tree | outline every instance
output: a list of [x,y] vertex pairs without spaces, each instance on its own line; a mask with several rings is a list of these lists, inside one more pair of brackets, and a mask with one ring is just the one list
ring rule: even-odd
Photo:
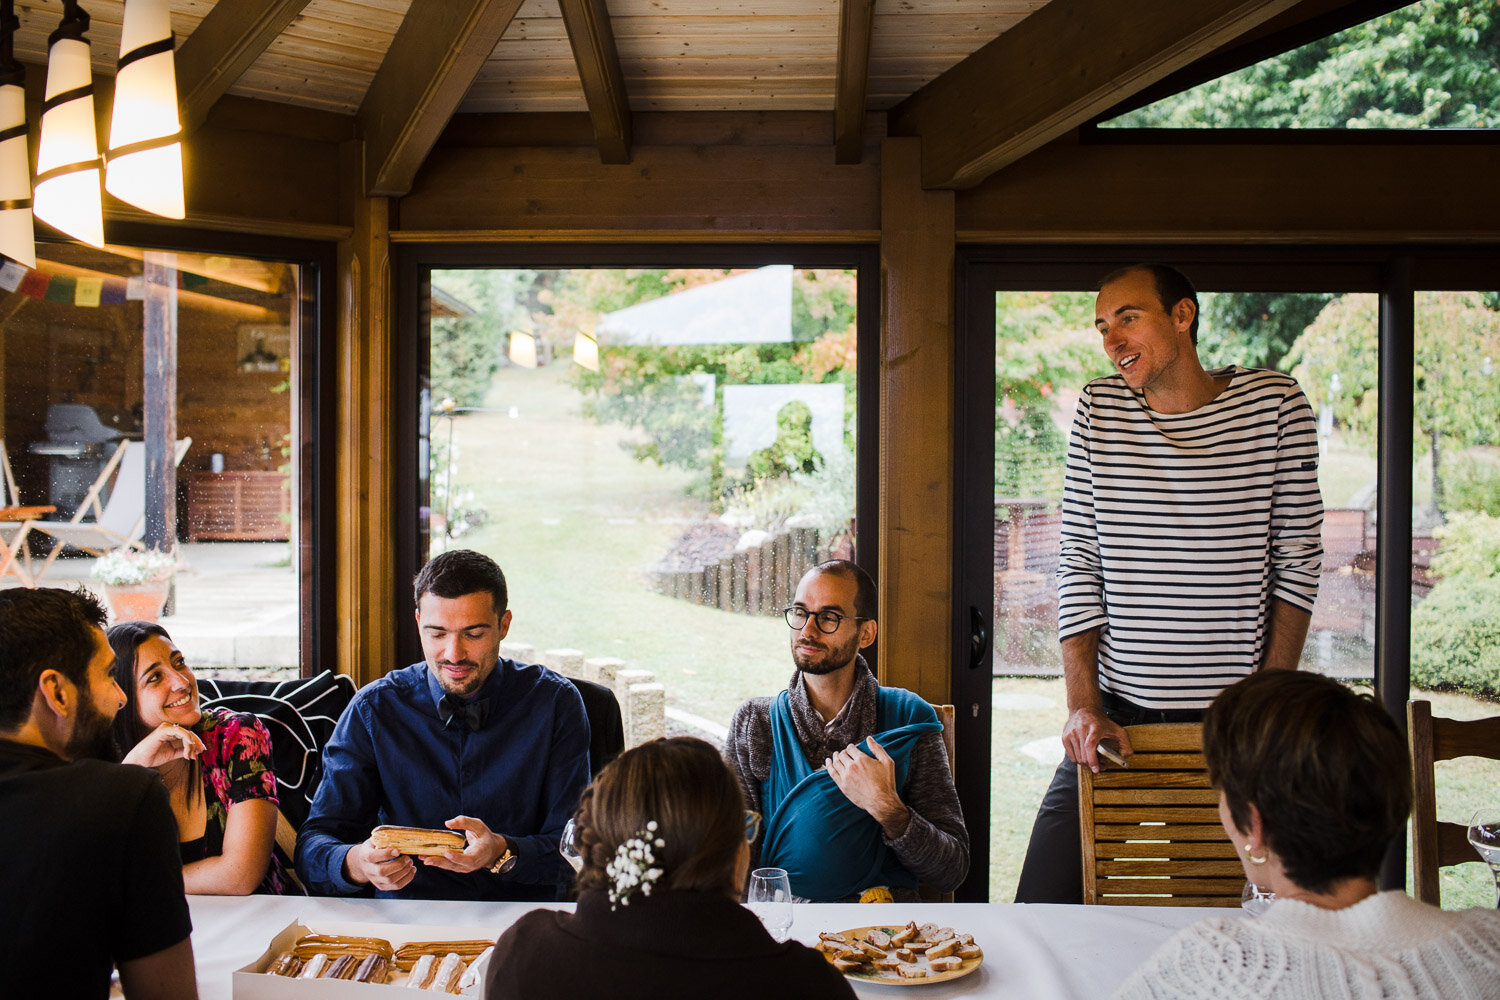
[[[1487,308],[1483,296],[1473,292],[1424,292],[1417,296],[1413,412],[1415,437],[1425,441],[1432,458],[1432,502],[1435,510],[1443,511],[1442,451],[1445,445],[1464,447],[1500,443],[1500,372],[1494,371],[1495,359],[1500,359],[1500,312]],[[1293,371],[1315,408],[1327,402],[1342,425],[1357,437],[1373,442],[1378,429],[1378,306],[1374,294],[1350,294],[1332,300],[1296,342],[1288,357],[1295,365]],[[1337,376],[1338,392],[1331,390]]]
[[1199,355],[1205,367],[1212,368],[1232,364],[1280,371],[1286,354],[1295,341],[1334,296],[1328,293],[1209,293],[1202,296]]
[[1118,117],[1108,124],[1123,127],[1262,128],[1492,128],[1500,126],[1500,0],[1424,0]]
[[1057,421],[1055,392],[1059,388],[1079,388],[1091,378],[1110,373],[1111,367],[1092,328],[1094,293],[1054,292],[1001,292],[996,295],[996,346],[995,491],[997,496],[1027,496],[1060,500],[1068,439]]
[[434,317],[431,322],[430,357],[430,385],[434,403],[451,398],[459,407],[481,406],[494,374],[504,356],[507,335],[530,325],[525,304],[536,272],[485,270],[439,270],[432,273],[432,283],[473,309],[476,315],[463,317]]

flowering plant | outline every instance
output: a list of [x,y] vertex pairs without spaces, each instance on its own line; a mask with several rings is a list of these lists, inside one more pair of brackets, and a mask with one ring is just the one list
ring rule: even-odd
[[108,585],[127,586],[170,579],[175,572],[176,562],[174,555],[156,549],[142,550],[127,548],[116,548],[95,559],[90,575]]
[[617,847],[614,859],[606,866],[606,872],[614,884],[608,891],[612,911],[617,905],[628,905],[630,897],[638,888],[643,895],[650,895],[653,886],[664,873],[663,869],[656,867],[653,848],[665,847],[665,841],[654,836],[658,826],[655,820],[648,822],[645,830],[637,832],[636,836],[623,842]]

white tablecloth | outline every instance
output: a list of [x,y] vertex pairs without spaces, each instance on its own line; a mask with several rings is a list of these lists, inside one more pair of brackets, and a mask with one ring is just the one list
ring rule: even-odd
[[[1239,912],[1190,908],[987,904],[860,905],[854,904],[806,904],[797,906],[792,936],[808,944],[816,940],[819,931],[927,920],[973,934],[985,952],[981,969],[962,979],[917,988],[914,1000],[937,1000],[949,997],[1006,997],[1029,1000],[1104,1000],[1125,976],[1175,930],[1210,915]],[[472,926],[475,937],[493,937],[537,904],[255,896],[242,898],[189,896],[200,997],[204,1000],[226,1000],[232,995],[232,972],[259,957],[275,934],[295,920],[316,927],[321,921]],[[895,987],[856,983],[860,996],[895,998],[906,994]]]

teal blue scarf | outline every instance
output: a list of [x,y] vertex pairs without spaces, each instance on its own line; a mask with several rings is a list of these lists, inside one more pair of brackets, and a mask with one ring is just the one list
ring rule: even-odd
[[[771,729],[774,753],[771,771],[762,791],[767,826],[761,852],[761,864],[786,869],[793,894],[813,901],[834,901],[853,896],[874,885],[916,888],[918,883],[883,842],[881,827],[874,818],[848,800],[821,766],[814,767],[807,761],[795,734],[788,690],[781,691],[771,703]],[[880,687],[877,694],[876,740],[894,760],[896,788],[905,789],[913,750],[920,735],[942,731],[933,707],[916,695],[903,689]],[[860,750],[873,757],[866,742],[860,741]]]

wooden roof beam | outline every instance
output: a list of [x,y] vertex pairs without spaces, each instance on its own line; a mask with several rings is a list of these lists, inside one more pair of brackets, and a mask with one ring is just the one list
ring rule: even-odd
[[408,192],[421,165],[521,5],[521,0],[413,0],[357,113],[365,146],[364,180],[367,196],[401,196]]
[[1122,4],[1115,0],[1074,0],[1044,6],[896,106],[890,117],[890,134],[920,137],[923,141],[923,183],[925,187],[966,189],[1161,78],[1224,45],[1294,5],[1297,0],[1160,0],[1151,4]]
[[216,3],[176,52],[175,56],[183,134],[188,134],[202,125],[212,107],[301,12],[310,0],[237,0],[233,3]]
[[632,129],[631,115],[606,0],[559,0],[562,15],[582,85],[601,161],[612,164],[622,164],[631,162]]
[[835,162],[839,164],[856,164],[862,161],[864,142],[864,123],[875,0],[840,0],[839,31],[834,118]]

